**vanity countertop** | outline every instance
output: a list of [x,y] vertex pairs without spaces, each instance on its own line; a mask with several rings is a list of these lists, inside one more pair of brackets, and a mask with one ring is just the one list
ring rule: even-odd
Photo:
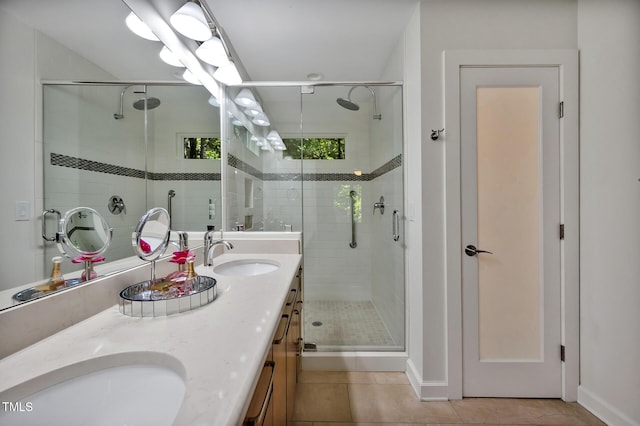
[[[181,365],[186,385],[184,400],[174,424],[179,425],[228,425],[241,424],[257,379],[279,321],[281,309],[301,260],[300,254],[223,254],[215,259],[215,265],[234,260],[255,259],[269,259],[278,263],[280,268],[270,273],[249,277],[216,275],[211,267],[197,266],[197,274],[212,276],[217,279],[217,299],[210,304],[191,311],[166,317],[148,318],[135,318],[121,314],[117,304],[87,319],[0,360],[0,392],[54,370],[93,359],[121,354],[138,357],[144,362],[145,353],[166,355]],[[155,390],[141,389],[146,392]]]

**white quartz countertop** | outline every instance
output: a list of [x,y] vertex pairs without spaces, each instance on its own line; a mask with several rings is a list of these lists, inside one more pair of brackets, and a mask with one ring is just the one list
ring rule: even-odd
[[[184,379],[186,386],[184,401],[175,420],[174,425],[228,425],[241,424],[266,354],[272,343],[273,335],[279,321],[281,309],[301,260],[300,254],[223,254],[215,259],[216,265],[234,260],[268,259],[281,265],[276,271],[252,277],[214,275],[212,267],[197,266],[197,274],[212,276],[217,279],[217,299],[210,304],[192,311],[166,317],[148,318],[129,317],[120,313],[117,304],[85,320],[0,360],[0,393],[31,380],[36,391],[43,380],[33,380],[50,372],[62,369],[68,374],[78,365],[76,374],[81,374],[88,363],[94,366],[104,361],[102,368],[110,367],[116,356],[128,362],[163,364],[177,371]],[[154,392],[154,389],[141,389],[140,392]]]

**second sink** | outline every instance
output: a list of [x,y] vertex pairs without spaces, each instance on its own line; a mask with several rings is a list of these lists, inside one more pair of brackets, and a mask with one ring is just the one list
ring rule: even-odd
[[273,261],[262,259],[245,259],[243,260],[236,260],[227,262],[214,266],[213,272],[221,275],[234,276],[252,276],[265,274],[279,269],[280,265]]

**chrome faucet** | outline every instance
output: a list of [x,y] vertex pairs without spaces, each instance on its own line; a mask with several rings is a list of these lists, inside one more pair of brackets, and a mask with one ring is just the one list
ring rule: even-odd
[[171,232],[176,234],[178,238],[177,242],[171,238],[170,243],[176,246],[180,251],[184,251],[189,249],[188,242],[188,233],[185,231],[171,231]]
[[204,266],[213,266],[213,254],[215,246],[220,245],[224,245],[229,251],[235,247],[231,243],[225,240],[221,240],[213,241],[213,231],[206,231],[204,238]]

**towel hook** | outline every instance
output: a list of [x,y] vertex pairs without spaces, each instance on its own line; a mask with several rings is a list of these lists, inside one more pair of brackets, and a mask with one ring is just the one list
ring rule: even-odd
[[431,134],[430,136],[433,141],[434,139],[434,141],[439,139],[441,133],[443,133],[445,129],[443,127],[442,129],[436,130],[431,129]]

